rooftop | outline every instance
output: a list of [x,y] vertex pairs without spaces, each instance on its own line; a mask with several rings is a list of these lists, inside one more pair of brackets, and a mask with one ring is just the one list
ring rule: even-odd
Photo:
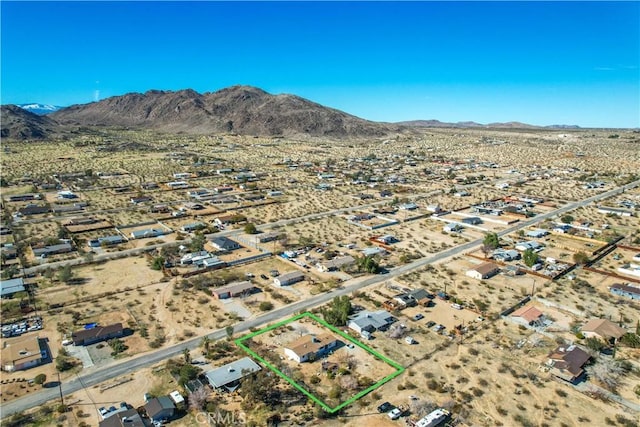
[[216,388],[222,387],[228,384],[238,380],[251,373],[261,370],[261,367],[250,358],[248,356],[243,358],[222,366],[216,369],[206,372],[205,375],[212,386]]
[[299,338],[286,345],[286,348],[289,349],[300,356],[310,353],[315,353],[323,347],[338,340],[333,335],[326,333],[317,336],[311,335],[306,335]]

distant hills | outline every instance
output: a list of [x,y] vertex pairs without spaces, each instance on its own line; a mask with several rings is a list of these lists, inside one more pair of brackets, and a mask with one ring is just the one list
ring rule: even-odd
[[442,122],[438,120],[415,120],[413,121],[409,121],[397,122],[398,125],[412,127],[424,127],[463,128],[474,128],[519,129],[580,129],[580,127],[575,125],[561,125],[537,126],[519,122],[511,122],[483,124],[471,121],[459,122],[454,123],[448,122]]
[[3,138],[24,140],[27,139],[47,139],[59,130],[59,124],[54,120],[46,116],[42,116],[35,114],[15,105],[2,105],[0,112],[1,121],[0,130],[0,136]]
[[578,126],[559,125],[539,127],[517,122],[481,124],[474,122],[447,123],[436,120],[420,120],[391,123],[372,122],[294,95],[285,94],[273,95],[261,89],[249,86],[233,86],[218,91],[201,94],[191,89],[176,91],[151,90],[144,93],[132,93],[108,98],[101,101],[61,108],[56,106],[36,103],[2,106],[2,137],[17,139],[46,139],[54,134],[78,127],[123,127],[133,129],[149,129],[172,133],[209,134],[229,133],[258,136],[283,136],[304,135],[342,139],[346,138],[377,137],[422,127],[532,129],[577,129]]
[[70,106],[53,113],[49,116],[62,124],[72,124],[86,126],[123,126],[135,128],[154,129],[173,133],[182,132],[199,134],[218,133],[234,133],[248,135],[273,136],[301,134],[341,138],[348,137],[382,136],[392,131],[398,130],[398,126],[368,121],[331,108],[326,107],[294,95],[273,95],[255,87],[245,86],[234,86],[215,92],[201,94],[190,89],[178,91],[162,91],[154,90],[143,93],[134,93],[113,97],[94,103]]

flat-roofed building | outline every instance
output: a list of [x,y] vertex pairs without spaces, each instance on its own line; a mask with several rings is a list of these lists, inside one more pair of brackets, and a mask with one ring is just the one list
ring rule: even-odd
[[239,387],[241,379],[249,375],[262,369],[262,368],[249,357],[246,357],[232,362],[210,371],[204,373],[211,387],[218,389],[218,388],[222,388],[232,392]]

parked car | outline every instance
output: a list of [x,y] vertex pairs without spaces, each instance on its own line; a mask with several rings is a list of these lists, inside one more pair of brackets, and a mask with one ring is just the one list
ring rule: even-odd
[[414,321],[418,321],[424,318],[424,315],[420,313],[416,314],[417,315],[413,316],[413,318]]
[[411,345],[412,344],[416,343],[416,342],[413,337],[409,336],[408,335],[405,339],[405,341],[406,343]]
[[402,412],[400,409],[396,408],[395,408],[388,412],[388,415],[391,420],[395,420],[399,418],[402,414]]
[[391,411],[393,409],[396,407],[388,402],[385,402],[383,403],[377,407],[377,409],[379,413],[383,413]]
[[436,322],[432,321],[428,321],[426,325],[428,327],[426,328],[431,328],[436,325]]
[[268,280],[268,278],[265,274],[261,274],[260,277],[260,278],[264,280]]
[[463,308],[460,304],[454,303],[450,306],[453,308],[458,310],[462,310]]

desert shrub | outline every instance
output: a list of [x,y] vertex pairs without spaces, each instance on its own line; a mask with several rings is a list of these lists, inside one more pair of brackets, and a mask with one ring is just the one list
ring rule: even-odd
[[556,389],[555,391],[557,395],[564,398],[565,397],[567,397],[567,392],[561,389]]

